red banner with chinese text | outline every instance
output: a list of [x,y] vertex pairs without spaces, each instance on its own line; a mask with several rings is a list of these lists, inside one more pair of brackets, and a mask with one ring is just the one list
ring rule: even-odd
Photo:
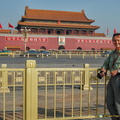
[[97,44],[102,43],[112,43],[112,40],[102,40],[98,39],[100,40],[96,39],[75,39],[75,42],[78,43],[99,43]]
[[[48,42],[48,38],[44,38],[34,37],[28,37],[28,40],[26,41],[31,42]],[[9,36],[11,37],[7,37],[6,36],[5,41],[24,41],[24,38],[22,37],[13,37]]]

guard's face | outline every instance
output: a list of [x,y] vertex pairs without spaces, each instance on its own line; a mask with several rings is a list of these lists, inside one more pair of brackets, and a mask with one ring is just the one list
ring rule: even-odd
[[114,39],[112,40],[115,47],[116,48],[120,48],[120,35],[114,36]]

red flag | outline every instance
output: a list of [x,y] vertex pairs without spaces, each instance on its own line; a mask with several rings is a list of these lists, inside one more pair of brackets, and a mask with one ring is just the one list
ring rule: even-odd
[[8,27],[14,28],[14,26],[9,23],[8,22]]
[[115,28],[114,29],[114,33],[116,33],[117,32]]
[[3,28],[1,23],[0,26],[1,30]]

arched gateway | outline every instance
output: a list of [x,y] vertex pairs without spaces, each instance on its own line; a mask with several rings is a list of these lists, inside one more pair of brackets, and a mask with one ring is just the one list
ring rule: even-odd
[[65,48],[64,46],[60,46],[59,45],[58,50],[62,49],[66,49]]

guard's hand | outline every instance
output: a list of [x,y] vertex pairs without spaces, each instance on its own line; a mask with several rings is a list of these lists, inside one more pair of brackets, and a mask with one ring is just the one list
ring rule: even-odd
[[113,71],[112,71],[109,73],[113,76],[114,76],[118,73],[118,69]]

